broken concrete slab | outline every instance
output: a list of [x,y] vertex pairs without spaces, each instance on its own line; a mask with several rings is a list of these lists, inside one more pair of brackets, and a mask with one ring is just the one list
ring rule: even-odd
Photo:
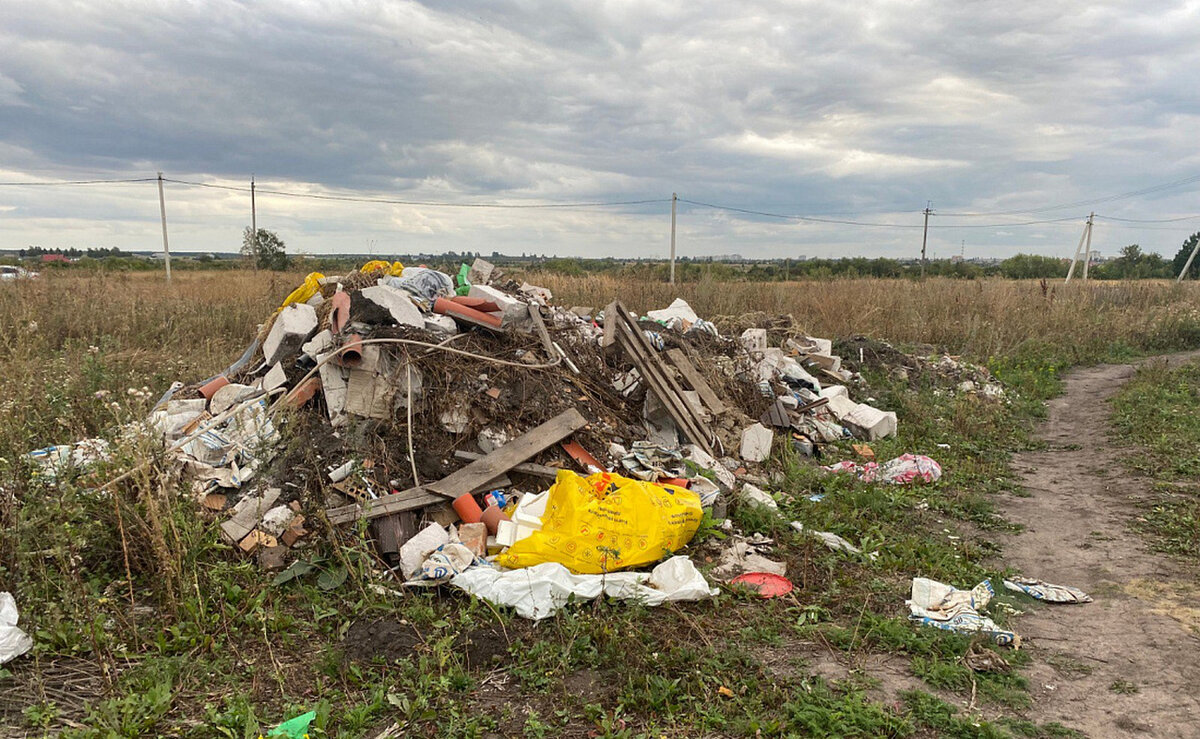
[[[319,372],[321,387],[324,392],[328,416],[333,427],[338,427],[344,424],[346,420],[346,406],[348,383],[347,375],[349,371],[334,362],[326,362],[320,367]],[[318,361],[323,361],[329,354],[318,355]]]
[[495,303],[500,310],[504,326],[521,323],[528,320],[528,309],[527,304],[504,292],[486,285],[472,285],[468,293],[468,297],[477,298]]
[[778,510],[778,504],[770,494],[755,486],[747,482],[743,486],[739,494],[739,499],[744,503],[752,507],[765,507],[774,510]]
[[741,440],[740,455],[743,460],[754,462],[763,462],[769,457],[775,433],[760,423],[756,423],[743,431]]
[[302,345],[301,352],[306,355],[315,359],[320,355],[330,352],[334,347],[333,334],[328,328],[317,333],[308,341]]
[[467,280],[470,285],[487,285],[490,281],[495,268],[493,264],[481,258],[476,258],[470,267],[467,274]]
[[889,436],[894,436],[897,431],[897,415],[893,412],[885,412],[864,403],[860,403],[849,413],[842,417],[841,421],[859,436],[868,441],[873,441]]
[[222,413],[235,405],[243,399],[249,399],[257,392],[254,387],[236,383],[232,383],[222,387],[214,393],[209,405],[209,412],[215,416]]
[[361,289],[358,295],[388,312],[395,323],[399,325],[407,325],[423,329],[425,322],[422,313],[412,301],[407,291],[387,285],[377,285]]
[[263,353],[267,364],[274,364],[299,352],[304,343],[315,333],[318,327],[318,321],[315,309],[307,304],[294,303],[282,309],[276,316],[274,323],[263,344]]

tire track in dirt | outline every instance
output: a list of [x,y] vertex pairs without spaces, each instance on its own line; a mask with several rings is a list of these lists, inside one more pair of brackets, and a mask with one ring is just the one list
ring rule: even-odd
[[[1099,365],[1069,373],[1064,395],[1049,402],[1049,416],[1037,435],[1048,444],[1046,450],[1017,454],[1012,465],[1030,496],[1007,499],[1005,518],[1026,527],[1005,543],[1006,564],[1027,576],[1082,588],[1096,599],[1092,604],[1032,607],[1015,625],[1035,659],[1027,672],[1033,704],[1026,717],[1039,723],[1057,721],[1095,737],[1200,737],[1200,636],[1186,625],[1188,608],[1200,605],[1198,570],[1178,560],[1147,551],[1144,541],[1128,527],[1137,514],[1136,502],[1147,494],[1153,481],[1127,471],[1121,460],[1127,450],[1111,437],[1109,400],[1133,374],[1136,365]],[[1198,351],[1145,360],[1177,364],[1200,356]]]

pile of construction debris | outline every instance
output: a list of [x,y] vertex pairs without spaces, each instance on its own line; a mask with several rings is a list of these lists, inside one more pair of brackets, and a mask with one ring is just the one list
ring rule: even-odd
[[[220,519],[223,538],[270,569],[285,569],[317,531],[335,532],[365,521],[383,562],[407,582],[449,582],[498,602],[521,603],[512,583],[503,579],[506,567],[531,563],[515,552],[541,551],[538,576],[554,602],[517,606],[533,618],[548,615],[570,595],[608,593],[649,600],[708,596],[712,591],[686,557],[671,558],[650,572],[596,584],[585,569],[549,554],[566,529],[582,520],[603,523],[572,532],[573,563],[595,554],[603,572],[646,564],[628,557],[637,540],[658,535],[663,543],[653,561],[686,545],[699,524],[701,507],[772,496],[752,484],[767,485],[762,465],[780,442],[812,455],[824,444],[853,439],[869,441],[897,434],[896,415],[850,398],[854,377],[828,341],[793,331],[775,344],[767,329],[751,327],[728,337],[681,300],[640,317],[617,300],[602,308],[555,306],[544,288],[509,280],[482,259],[453,276],[428,268],[375,262],[341,276],[311,275],[261,327],[258,336],[231,367],[202,383],[175,383],[150,414],[149,425],[189,480],[200,507]],[[105,448],[92,439],[84,445],[53,447],[33,453],[45,476],[58,475],[104,457]],[[654,515],[621,516],[641,500]],[[746,571],[736,566],[717,574],[728,578]]]

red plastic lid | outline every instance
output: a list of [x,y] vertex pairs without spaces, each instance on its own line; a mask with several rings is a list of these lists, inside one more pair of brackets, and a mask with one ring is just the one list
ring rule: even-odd
[[764,572],[749,572],[734,578],[730,583],[744,585],[756,591],[764,598],[772,598],[784,595],[792,591],[793,587],[792,583],[780,575]]

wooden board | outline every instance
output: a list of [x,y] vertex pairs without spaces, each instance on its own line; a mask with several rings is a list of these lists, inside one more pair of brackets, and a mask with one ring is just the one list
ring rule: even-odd
[[615,347],[617,339],[616,327],[618,319],[618,312],[616,308],[617,302],[615,301],[606,306],[604,310],[604,316],[603,333],[600,345],[603,352],[606,354],[612,351]]
[[540,307],[531,303],[528,307],[530,317],[541,340],[549,359],[553,360],[558,355],[554,347],[544,322]]
[[[520,473],[552,480],[556,479],[558,473],[561,468],[557,468],[533,463],[524,463],[513,466],[508,472],[513,472]],[[456,458],[471,461],[482,459],[485,455],[481,453],[464,450],[457,450],[453,453]]]
[[464,493],[470,491],[507,472],[515,466],[564,439],[587,425],[587,420],[577,409],[571,408],[492,452],[483,458],[475,461],[442,479],[424,486],[427,491],[453,499]]
[[268,488],[260,495],[249,496],[238,504],[233,515],[220,526],[223,538],[230,544],[235,544],[243,539],[255,529],[265,513],[273,507],[281,492],[280,488]]
[[414,510],[445,501],[445,497],[427,493],[421,488],[417,487],[379,498],[363,504],[353,504],[325,510],[330,524],[337,525],[352,522],[362,518],[372,519],[406,511]]
[[652,392],[658,397],[676,425],[690,441],[712,456],[713,452],[712,443],[714,437],[704,421],[696,416],[683,396],[683,390],[673,375],[669,373],[646,338],[636,320],[618,300],[612,306],[616,320],[617,336]]
[[668,357],[691,389],[698,393],[701,399],[713,414],[721,414],[727,410],[725,406],[694,366],[683,351],[674,347],[666,352]]

